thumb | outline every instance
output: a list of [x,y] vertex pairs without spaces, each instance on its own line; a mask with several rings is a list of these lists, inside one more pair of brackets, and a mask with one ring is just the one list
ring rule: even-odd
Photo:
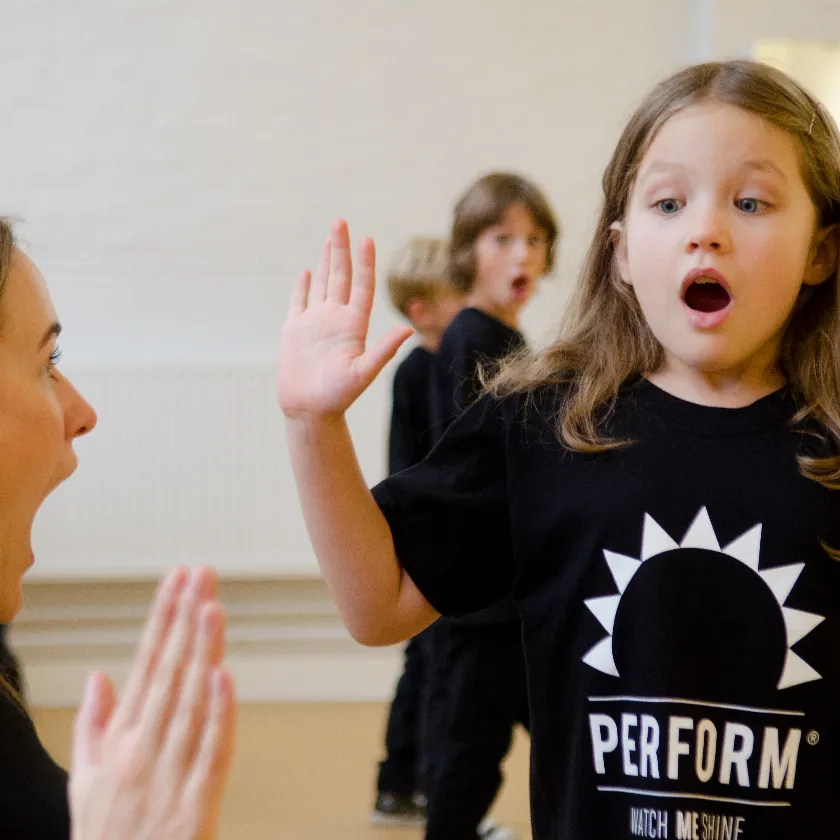
[[415,331],[409,327],[399,326],[392,329],[379,339],[372,347],[368,348],[359,360],[360,374],[367,383],[371,382],[394,356],[399,348]]
[[73,734],[73,764],[96,764],[100,758],[102,737],[116,705],[116,698],[113,684],[107,676],[94,671],[87,679],[82,703],[74,721]]

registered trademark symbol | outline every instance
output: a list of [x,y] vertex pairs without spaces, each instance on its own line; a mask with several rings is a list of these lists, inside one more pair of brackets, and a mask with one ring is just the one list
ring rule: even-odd
[[818,744],[820,739],[820,736],[818,732],[812,729],[807,735],[807,741],[809,745],[814,746]]

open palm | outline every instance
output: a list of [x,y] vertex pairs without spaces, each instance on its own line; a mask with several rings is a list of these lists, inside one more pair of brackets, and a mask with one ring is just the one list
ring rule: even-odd
[[331,235],[324,245],[315,275],[306,270],[299,275],[280,342],[277,387],[280,406],[288,417],[342,415],[371,382],[412,332],[409,327],[398,327],[391,330],[368,349],[366,343],[375,286],[375,252],[373,240],[365,239],[360,242],[357,269],[354,278],[347,224],[339,219],[332,226]]
[[102,674],[92,674],[74,726],[73,757],[69,788],[73,840],[215,840],[222,797],[232,758],[235,717],[232,679],[221,666],[225,634],[222,610],[216,599],[217,578],[210,569],[197,568],[189,576],[183,568],[171,571],[157,591],[122,697],[118,701],[111,681]]

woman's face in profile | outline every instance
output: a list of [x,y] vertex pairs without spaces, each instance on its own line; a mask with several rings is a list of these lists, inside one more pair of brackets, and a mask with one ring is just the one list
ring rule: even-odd
[[19,611],[22,602],[21,578],[34,561],[31,543],[31,531],[35,514],[48,494],[74,471],[77,461],[71,445],[75,438],[91,430],[96,422],[95,412],[54,365],[57,360],[56,343],[60,327],[44,280],[37,268],[20,250],[14,250],[8,275],[0,297],[0,622],[7,622]]

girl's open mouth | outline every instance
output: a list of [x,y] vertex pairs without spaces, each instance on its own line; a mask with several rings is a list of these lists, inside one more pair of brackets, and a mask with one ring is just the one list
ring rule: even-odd
[[731,297],[727,289],[715,280],[705,277],[701,277],[690,284],[684,293],[684,301],[689,308],[698,312],[709,313],[717,312],[726,308],[731,301]]
[[681,298],[690,321],[695,328],[706,329],[718,326],[727,319],[732,309],[733,297],[727,281],[719,271],[710,267],[697,267],[686,274],[681,287]]

